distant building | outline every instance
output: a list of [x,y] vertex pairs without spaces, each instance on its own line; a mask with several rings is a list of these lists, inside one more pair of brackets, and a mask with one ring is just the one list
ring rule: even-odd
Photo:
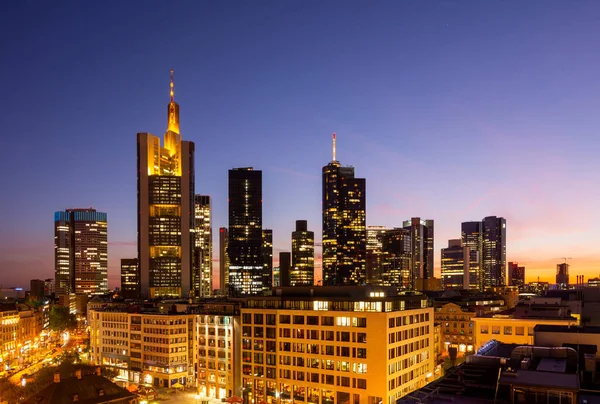
[[57,295],[67,295],[72,293],[89,295],[106,293],[108,289],[107,280],[107,214],[90,209],[71,209],[55,212],[54,217],[55,243],[55,290]]
[[273,229],[262,229],[262,245],[261,249],[263,268],[262,272],[263,286],[263,292],[271,289],[272,285],[273,273]]
[[262,294],[264,285],[268,285],[272,281],[264,276],[264,258],[262,254],[263,239],[262,218],[262,171],[249,167],[229,169],[229,235],[228,247],[229,269],[229,282],[230,294],[239,295],[251,295]]
[[138,299],[141,297],[138,258],[123,258],[121,261],[121,288],[120,293],[122,297],[129,299]]
[[378,275],[376,279],[371,283],[382,286],[394,286],[406,291],[416,289],[416,281],[413,277],[412,269],[411,232],[409,229],[401,228],[395,228],[386,231],[380,235],[381,247],[380,261]]
[[291,286],[291,252],[279,252],[279,280],[280,286],[285,287]]
[[565,263],[560,263],[562,264],[557,264],[556,277],[556,285],[558,289],[568,289],[569,283],[569,264]]
[[362,178],[356,178],[354,167],[343,167],[336,159],[336,138],[333,134],[333,160],[322,169],[322,216],[323,220],[322,233],[323,248],[322,259],[323,285],[331,286],[340,285],[363,285],[366,279],[366,180]]
[[589,278],[588,281],[588,287],[600,287],[600,278],[598,277],[594,278]]
[[194,142],[183,140],[180,131],[179,106],[174,100],[174,91],[173,76],[171,70],[170,93],[170,101],[168,105],[168,123],[162,145],[160,138],[149,133],[137,133],[138,247],[138,261],[140,277],[140,289],[143,298],[188,298],[193,292],[192,277],[194,241],[194,200],[195,172],[194,163],[195,147]]
[[194,207],[195,215],[194,248],[194,264],[193,279],[194,297],[208,297],[212,295],[212,246],[213,242],[212,238],[211,199],[210,195],[200,195],[196,194]]
[[281,286],[280,283],[280,267],[278,266],[273,268],[273,287],[277,287]]
[[475,253],[475,259],[470,264],[470,271],[472,271],[476,274],[478,287],[480,291],[485,291],[482,260],[482,241],[483,239],[482,222],[478,221],[473,221],[471,222],[463,222],[461,225],[461,241],[463,247],[468,247],[471,254]]
[[296,220],[296,229],[292,234],[291,268],[290,281],[290,286],[310,286],[314,284],[314,232],[307,230],[307,220]]
[[519,266],[517,262],[508,262],[508,286],[516,286],[522,288],[525,284],[525,266]]
[[30,299],[34,301],[41,301],[46,296],[45,289],[45,281],[38,279],[32,279],[30,282]]
[[403,222],[403,228],[410,231],[411,257],[411,268],[410,290],[416,290],[416,279],[421,278],[426,279],[434,276],[434,220],[422,220],[418,217]]
[[483,283],[485,287],[496,286],[504,286],[506,283],[506,218],[493,216],[483,218],[482,225],[482,245]]
[[[478,251],[471,251],[469,246],[463,246],[460,239],[448,240],[448,247],[441,250],[441,272],[442,282],[444,289],[457,289],[476,290],[479,286],[477,282],[477,274],[476,270],[478,255]],[[470,264],[474,264],[472,268]]]
[[440,333],[443,345],[443,352],[447,352],[449,347],[456,347],[458,351],[464,353],[469,352],[473,352],[475,344],[475,336],[472,319],[477,313],[474,308],[464,308],[455,303],[450,303],[445,304],[435,311],[435,322],[440,324]]
[[219,272],[221,293],[225,295],[229,294],[229,266],[228,243],[228,229],[225,227],[220,227],[219,230]]
[[45,296],[49,296],[53,294],[54,292],[54,284],[55,280],[52,278],[47,278],[49,279],[45,279],[44,282]]
[[382,246],[381,237],[389,228],[385,226],[367,226],[367,240],[366,271],[367,275],[366,276],[368,284],[377,284],[379,277],[381,262]]

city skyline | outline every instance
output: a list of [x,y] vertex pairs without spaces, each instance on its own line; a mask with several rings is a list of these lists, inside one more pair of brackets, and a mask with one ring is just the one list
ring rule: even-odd
[[[5,147],[11,151],[0,165],[11,175],[6,184],[11,196],[1,202],[4,212],[29,212],[4,218],[0,232],[2,285],[28,287],[30,279],[53,277],[53,229],[50,214],[67,206],[93,206],[111,217],[108,245],[109,287],[119,286],[120,258],[136,258],[136,132],[162,133],[165,129],[166,75],[170,68],[176,69],[182,132],[186,139],[203,146],[202,160],[197,155],[195,191],[213,198],[213,231],[227,225],[227,170],[250,165],[263,172],[263,228],[273,229],[274,257],[290,249],[290,235],[297,220],[309,220],[317,244],[321,241],[320,171],[330,160],[332,131],[338,135],[337,155],[344,164],[352,164],[368,185],[366,224],[399,227],[412,216],[435,220],[435,276],[440,276],[440,252],[449,239],[461,238],[461,223],[491,216],[507,218],[507,261],[516,261],[527,268],[527,281],[538,279],[553,282],[560,257],[568,255],[571,278],[583,274],[586,280],[600,273],[597,226],[600,216],[595,207],[600,199],[597,176],[600,166],[592,152],[600,147],[595,131],[598,126],[595,71],[600,55],[589,50],[600,31],[591,18],[598,5],[543,3],[520,5],[520,14],[502,4],[469,7],[438,4],[427,10],[411,5],[382,2],[379,10],[353,3],[343,9],[330,5],[305,5],[296,13],[293,5],[236,9],[223,5],[201,5],[168,12],[165,5],[140,11],[154,29],[147,30],[125,24],[135,11],[132,5],[121,5],[111,11],[62,4],[53,9],[16,3],[7,7],[8,22],[1,30],[23,33],[13,42],[2,47],[16,62],[3,67],[10,96],[0,101],[4,112],[0,120],[9,136]],[[218,243],[213,244],[213,278],[218,281]],[[55,190],[56,173],[67,172],[73,177]],[[166,29],[179,19],[183,30],[163,38]],[[61,27],[59,15],[70,21],[86,21]],[[27,29],[22,27],[22,12],[29,11]],[[350,25],[349,38],[335,35]],[[86,153],[69,153],[76,146]]]

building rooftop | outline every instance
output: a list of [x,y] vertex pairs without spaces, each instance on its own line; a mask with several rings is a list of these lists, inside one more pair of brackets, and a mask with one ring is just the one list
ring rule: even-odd
[[534,326],[534,332],[543,332],[564,333],[587,334],[600,334],[600,326],[574,326],[552,325],[540,325],[542,324]]
[[525,386],[566,390],[579,390],[579,379],[578,374],[559,372],[551,372],[539,371],[539,366],[537,371],[533,370],[522,370],[520,369],[513,372],[503,372],[499,380],[499,384]]

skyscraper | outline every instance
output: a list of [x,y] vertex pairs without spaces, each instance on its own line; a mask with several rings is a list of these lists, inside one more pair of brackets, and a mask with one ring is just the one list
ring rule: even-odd
[[211,211],[211,199],[209,195],[195,195],[195,240],[193,281],[193,285],[196,297],[209,297],[212,293],[212,234]]
[[227,250],[228,250],[228,229],[222,226],[219,230],[219,266],[220,288],[222,294],[227,295],[229,291],[229,258]]
[[415,281],[412,271],[412,250],[411,245],[412,237],[410,229],[400,228],[395,228],[386,231],[380,235],[381,247],[380,269],[377,279],[374,283],[384,286],[395,286],[402,290],[415,290]]
[[381,237],[389,228],[385,226],[367,226],[367,242],[366,247],[367,251],[366,256],[366,275],[367,283],[377,284],[378,283],[381,267],[382,242]]
[[403,228],[410,230],[412,266],[411,283],[411,289],[416,289],[416,279],[429,279],[434,277],[434,220],[422,220],[417,217],[403,222]]
[[478,255],[477,251],[471,251],[469,246],[463,245],[460,239],[448,240],[448,247],[441,250],[441,276],[444,289],[469,290],[475,290],[480,288],[477,282],[477,273],[471,264],[476,263],[478,259]]
[[470,222],[463,222],[461,225],[461,239],[463,247],[468,247],[470,251],[470,254],[475,254],[475,258],[470,263],[470,271],[472,271],[476,274],[478,287],[482,292],[484,289],[484,283],[483,268],[481,260],[482,258],[482,222],[478,221],[472,221]]
[[146,133],[137,133],[138,197],[138,259],[140,270],[140,282],[142,297],[189,297],[192,290],[192,274],[194,239],[194,142],[181,140],[179,121],[179,106],[174,100],[173,70],[171,71],[170,90],[170,101],[168,105],[168,124],[162,147],[159,137]]
[[140,296],[139,270],[138,259],[136,258],[123,258],[121,261],[121,296],[128,299],[139,299]]
[[355,178],[354,167],[342,167],[340,162],[336,160],[336,135],[333,133],[333,160],[322,169],[323,178],[322,203],[323,226],[322,230],[323,248],[322,256],[323,280],[323,285],[358,285],[366,283],[366,180],[361,178]]
[[279,252],[279,280],[280,286],[285,287],[290,287],[291,263],[291,252]]
[[264,279],[264,262],[262,254],[263,239],[262,234],[262,171],[250,168],[235,168],[229,171],[229,241],[228,245],[229,267],[229,285],[230,293],[236,295],[253,295],[262,293],[264,284],[270,284],[270,280]]
[[525,266],[519,266],[517,262],[508,262],[508,286],[517,286],[521,287],[525,285]]
[[506,220],[500,217],[491,216],[483,218],[482,225],[482,257],[484,284],[485,287],[503,286],[506,284]]
[[296,220],[296,230],[292,234],[292,241],[291,264],[292,269],[290,275],[290,286],[312,286],[314,283],[314,232],[307,230],[307,220]]
[[270,290],[272,286],[273,278],[273,233],[272,229],[262,229],[262,246],[263,268],[262,278],[263,280],[263,291]]
[[556,285],[558,289],[568,289],[569,283],[569,264],[565,263],[557,264],[556,279]]
[[55,212],[54,216],[55,242],[55,291],[57,295],[68,295],[73,293],[85,295],[106,293],[108,289],[107,282],[107,214],[99,212],[92,208],[87,209],[68,209],[64,211]]

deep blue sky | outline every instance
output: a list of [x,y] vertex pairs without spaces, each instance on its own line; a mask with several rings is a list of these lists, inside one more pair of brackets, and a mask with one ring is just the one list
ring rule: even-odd
[[436,220],[436,264],[448,238],[459,237],[460,222],[496,215],[508,218],[508,260],[518,260],[528,268],[528,276],[551,277],[558,257],[573,256],[571,273],[599,274],[600,269],[598,129],[600,125],[600,3],[596,1],[427,1],[183,1],[171,2],[13,1],[0,4],[0,62],[3,191],[0,230],[0,285],[25,285],[33,277],[53,277],[53,211],[90,205],[109,214],[109,284],[118,285],[119,259],[136,255],[136,133],[146,131],[162,136],[166,127],[169,68],[175,69],[176,101],[180,104],[182,137],[196,143],[196,191],[213,196],[214,230],[227,225],[227,169],[240,165],[263,170],[264,226],[273,228],[276,250],[288,250],[295,219],[306,219],[320,239],[321,167],[331,159],[331,132],[338,132],[338,160],[356,167],[356,174],[367,179],[367,224],[396,226],[413,215]]

